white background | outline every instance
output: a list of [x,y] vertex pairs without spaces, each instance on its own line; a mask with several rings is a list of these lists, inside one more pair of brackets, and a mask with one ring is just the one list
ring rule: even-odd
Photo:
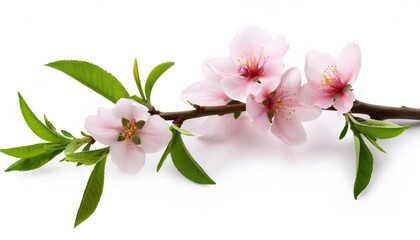
[[[420,239],[418,221],[420,214],[420,129],[414,126],[399,138],[379,142],[388,152],[387,155],[374,150],[375,164],[371,184],[356,202],[352,195],[355,167],[353,139],[350,135],[338,142],[338,137],[344,119],[333,112],[324,112],[320,118],[305,125],[309,140],[301,147],[290,147],[272,138],[249,143],[231,141],[211,143],[189,138],[186,143],[197,160],[216,182],[217,186],[199,186],[190,182],[177,173],[172,163],[168,160],[158,175],[154,172],[161,153],[148,155],[146,165],[138,175],[126,176],[109,161],[107,165],[104,193],[98,208],[92,217],[76,229],[72,228],[83,191],[91,169],[53,161],[41,169],[29,172],[0,172],[0,239],[260,239]],[[238,30],[248,24],[256,24],[274,36],[285,35],[290,47],[285,59],[287,67],[297,66],[302,70],[306,52],[313,48],[336,55],[347,42],[355,42],[361,46],[363,60],[361,72],[354,87],[358,100],[385,105],[420,107],[418,65],[420,52],[419,15],[420,5],[414,1],[317,1],[97,1],[1,1],[0,5],[0,102],[1,106],[0,147],[4,148],[40,142],[26,126],[19,112],[17,91],[21,92],[38,117],[45,113],[55,125],[75,133],[83,129],[85,116],[96,113],[98,106],[112,107],[110,102],[61,73],[42,65],[49,62],[62,59],[77,59],[90,61],[106,69],[118,77],[133,95],[136,90],[131,71],[134,58],[138,57],[141,77],[145,79],[149,70],[160,62],[171,61],[177,62],[155,86],[155,106],[162,110],[188,109],[179,99],[181,91],[190,84],[201,79],[201,63],[207,56],[227,56],[229,43]],[[1,154],[0,169],[5,169],[16,160]]]

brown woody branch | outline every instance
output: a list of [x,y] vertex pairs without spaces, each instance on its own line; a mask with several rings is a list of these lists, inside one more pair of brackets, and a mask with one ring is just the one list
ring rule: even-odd
[[[197,118],[214,115],[220,115],[229,114],[237,112],[242,112],[246,110],[246,106],[245,103],[240,103],[236,104],[220,106],[202,106],[194,105],[195,110],[184,111],[174,112],[163,112],[153,109],[148,112],[152,115],[159,115],[166,120],[173,120],[174,124],[182,125],[183,121],[190,119]],[[356,113],[367,114],[373,119],[381,120],[388,119],[409,119],[420,120],[420,109],[407,107],[404,106],[400,107],[392,107],[377,105],[366,103],[356,100],[353,105],[351,112]],[[330,110],[334,111],[336,110],[332,107],[324,110]]]

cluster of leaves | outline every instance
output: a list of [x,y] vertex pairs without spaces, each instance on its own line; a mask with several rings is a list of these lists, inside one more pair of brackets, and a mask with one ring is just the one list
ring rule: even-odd
[[[81,132],[83,137],[77,138],[67,131],[62,129],[59,133],[52,123],[51,123],[44,114],[44,123],[40,121],[29,107],[23,97],[19,93],[19,101],[21,112],[26,123],[33,133],[46,142],[30,145],[5,149],[0,149],[0,151],[6,154],[20,159],[7,168],[5,171],[25,171],[37,169],[46,164],[62,153],[64,153],[64,157],[61,161],[73,162],[77,163],[77,166],[84,165],[92,165],[96,164],[95,169],[99,168],[104,164],[109,148],[106,148],[90,151],[90,148],[94,141],[91,137],[83,132]],[[103,178],[103,171],[94,170],[89,179],[85,193],[76,218],[76,225],[83,221],[93,212],[97,205],[93,200],[92,196],[100,197],[103,188],[98,188],[103,182],[97,180]],[[75,152],[84,145],[81,152]]]
[[[22,114],[28,126],[35,134],[46,142],[26,146],[4,149],[0,149],[1,152],[20,159],[9,167],[5,171],[26,171],[39,168],[64,152],[64,158],[60,161],[73,162],[78,165],[95,165],[88,180],[76,217],[74,226],[77,226],[91,216],[96,209],[102,194],[104,183],[104,175],[106,159],[109,152],[109,147],[91,150],[91,146],[95,141],[92,137],[83,132],[81,138],[76,138],[67,131],[63,130],[59,133],[44,114],[44,124],[38,119],[26,103],[19,93],[19,101]],[[98,66],[85,61],[67,60],[63,60],[45,64],[68,75],[112,102],[115,103],[121,98],[133,99],[151,110],[153,109],[151,98],[152,89],[160,76],[172,66],[174,62],[166,62],[158,65],[149,73],[143,89],[141,82],[136,59],[133,69],[134,79],[139,92],[140,96],[134,95],[130,96],[128,92],[119,80],[111,74]],[[191,181],[201,184],[215,184],[194,159],[188,151],[180,134],[192,137],[192,134],[174,124],[170,128],[172,139],[165,150],[157,168],[158,172],[169,154],[174,164],[181,174]]]
[[405,125],[401,126],[390,122],[374,120],[369,120],[354,116],[350,113],[346,113],[346,123],[340,135],[339,140],[343,139],[350,128],[353,133],[356,153],[356,175],[353,192],[355,200],[359,195],[368,185],[370,181],[373,169],[373,156],[371,152],[363,139],[364,136],[372,145],[382,152],[386,153],[384,149],[377,143],[377,139],[387,139],[396,137],[402,134],[409,126]]

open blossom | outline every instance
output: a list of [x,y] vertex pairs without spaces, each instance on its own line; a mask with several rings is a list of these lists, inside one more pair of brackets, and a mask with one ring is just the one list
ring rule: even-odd
[[171,137],[171,133],[165,120],[156,115],[150,116],[142,106],[133,100],[125,99],[120,99],[113,109],[108,109],[100,108],[97,115],[93,116],[88,116],[85,121],[85,128],[94,139],[103,144],[110,146],[110,155],[114,163],[118,165],[119,169],[124,172],[133,174],[138,172],[143,167],[145,160],[145,153],[150,153],[158,151],[167,145]]
[[217,58],[209,60],[209,65],[215,73],[221,76],[221,85],[226,95],[235,100],[239,100],[251,93],[256,94],[260,88],[260,83],[267,81],[274,81],[278,83],[284,65],[282,59],[288,49],[288,45],[283,36],[273,38],[264,31],[255,26],[248,26],[238,33],[232,41],[230,45],[230,57],[226,58]]
[[194,83],[187,87],[182,93],[182,99],[191,103],[200,105],[205,106],[212,106],[225,105],[231,101],[232,99],[226,95],[222,88],[221,83],[222,78],[213,71],[208,65],[206,60],[202,67],[202,71],[204,79],[200,81]]
[[352,91],[351,86],[357,78],[361,65],[361,56],[360,49],[354,42],[346,45],[336,59],[335,59],[328,54],[312,50],[306,55],[305,72],[308,82],[308,83],[303,86],[302,93],[302,101],[307,104],[321,106],[319,107],[326,108],[332,106],[341,114],[349,112],[352,108],[355,97],[354,93]]
[[[233,100],[226,95],[222,88],[221,83],[222,77],[215,72],[214,69],[210,68],[207,60],[203,65],[202,70],[204,79],[194,83],[187,87],[182,93],[182,99],[185,101],[202,106],[216,106],[227,105]],[[241,113],[238,119],[234,119],[234,114],[226,114],[222,116],[213,116],[197,119],[188,120],[184,122],[183,127],[184,128],[203,138],[210,139],[225,139],[234,132],[242,128],[243,126],[248,124],[249,120],[246,113]]]
[[300,71],[296,68],[291,68],[282,75],[280,85],[268,84],[263,84],[261,90],[258,95],[249,95],[247,99],[246,108],[249,115],[253,120],[253,126],[262,131],[266,131],[271,128],[271,132],[277,137],[289,144],[300,144],[306,141],[306,134],[301,122],[313,120],[319,116],[321,112],[320,108],[312,106],[308,106],[302,105],[299,101],[299,96],[301,88],[301,80]]

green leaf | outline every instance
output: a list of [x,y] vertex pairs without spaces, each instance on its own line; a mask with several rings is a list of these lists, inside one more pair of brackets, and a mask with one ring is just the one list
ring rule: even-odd
[[164,162],[168,156],[171,152],[173,143],[174,142],[174,138],[176,138],[177,134],[173,133],[175,132],[173,130],[172,137],[170,141],[164,151],[157,166],[157,168],[156,172],[159,172]]
[[52,143],[40,143],[38,144],[30,145],[12,148],[4,149],[0,149],[0,152],[17,158],[27,158],[36,156],[46,152],[51,151],[51,147],[56,146],[58,146],[56,144]]
[[51,129],[52,131],[56,132],[56,128],[54,126],[48,119],[44,113],[44,121],[47,127]]
[[373,157],[370,151],[360,135],[357,131],[354,131],[354,137],[356,153],[356,177],[354,185],[354,197],[356,200],[359,195],[368,185],[370,181],[373,169]]
[[67,156],[68,154],[72,154],[83,145],[86,143],[78,139],[74,139],[76,140],[71,141],[66,147],[64,151],[65,155]]
[[408,125],[404,125],[402,126],[389,122],[374,120],[367,120],[349,115],[351,120],[354,125],[354,128],[365,135],[374,138],[382,139],[391,138],[398,136],[404,132],[409,126]]
[[42,153],[38,155],[32,157],[24,158],[21,159],[10,166],[5,170],[6,172],[13,171],[26,171],[36,169],[44,165],[50,161],[64,150],[64,148],[58,148],[60,149],[56,149],[49,152]]
[[371,137],[367,135],[364,135],[369,142],[379,150],[383,152],[383,153],[387,153],[386,152],[376,141],[376,139]]
[[346,135],[348,131],[349,125],[347,115],[346,117],[346,121],[344,127],[341,132],[339,138],[339,140],[343,139]]
[[173,124],[172,124],[170,128],[175,130],[184,135],[189,136],[193,136],[195,135],[190,132],[177,126]]
[[30,129],[39,137],[44,140],[51,142],[62,142],[67,141],[69,140],[65,138],[60,135],[53,130],[52,130],[41,122],[34,114],[27,104],[23,98],[20,93],[18,93],[20,106],[22,115],[23,115],[25,121]]
[[135,59],[133,69],[133,74],[136,84],[137,87],[140,94],[142,98],[142,99],[146,99],[146,98],[143,91],[140,79],[138,68],[137,59]]
[[115,103],[121,98],[128,98],[129,94],[118,79],[108,72],[98,66],[85,61],[69,60],[62,60],[60,61],[52,62],[45,65],[53,68],[58,70],[68,75],[111,101]]
[[129,97],[131,99],[135,101],[144,106],[145,106],[150,109],[151,107],[150,103],[149,103],[145,100],[135,95],[133,95]]
[[92,137],[86,133],[82,131],[81,130],[81,135],[85,137]]
[[65,130],[61,130],[61,133],[65,136],[69,138],[73,138],[74,140],[74,136],[69,132]]
[[158,65],[150,72],[146,81],[145,88],[145,93],[148,101],[150,102],[151,94],[152,90],[154,85],[161,75],[171,67],[174,65],[174,62],[166,62]]
[[76,217],[74,227],[76,227],[92,215],[96,209],[100,200],[103,191],[104,181],[104,175],[106,160],[106,156],[103,157],[95,166],[90,176],[85,189]]
[[78,152],[76,153],[66,154],[66,157],[67,161],[81,163],[85,165],[92,165],[98,163],[104,156],[108,155],[109,151],[109,147],[108,147],[100,149],[87,151]]
[[87,143],[86,146],[81,150],[84,151],[89,151],[92,144],[91,143]]
[[188,179],[196,183],[201,184],[216,184],[205,172],[192,157],[186,148],[180,135],[178,131],[174,131],[173,141],[171,149],[171,155],[173,163],[180,173]]

